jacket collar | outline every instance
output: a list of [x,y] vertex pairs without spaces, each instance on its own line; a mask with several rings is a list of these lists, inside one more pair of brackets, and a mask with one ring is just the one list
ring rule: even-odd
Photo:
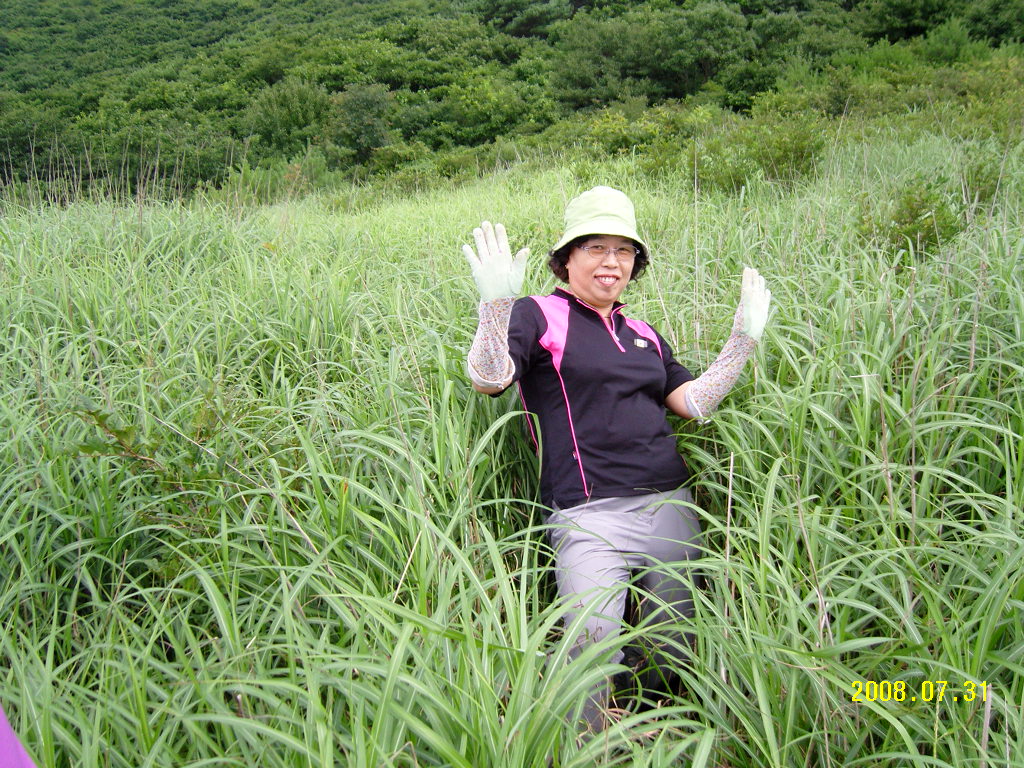
[[[595,308],[579,298],[569,290],[560,286],[555,288],[554,294],[566,299],[571,303],[591,311],[600,316],[600,312]],[[627,305],[616,300],[609,316],[613,316],[621,312]]]

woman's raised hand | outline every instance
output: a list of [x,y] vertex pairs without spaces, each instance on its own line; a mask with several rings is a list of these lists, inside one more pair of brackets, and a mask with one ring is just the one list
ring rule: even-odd
[[470,264],[482,301],[492,301],[499,298],[518,296],[521,291],[529,249],[525,247],[512,257],[507,235],[504,226],[499,223],[493,227],[489,221],[485,221],[473,231],[476,244],[476,252],[469,244],[463,245],[463,252]]
[[758,273],[757,269],[746,267],[743,272],[741,294],[742,320],[742,332],[756,341],[760,339],[767,321],[771,297],[771,293],[766,287],[765,279]]

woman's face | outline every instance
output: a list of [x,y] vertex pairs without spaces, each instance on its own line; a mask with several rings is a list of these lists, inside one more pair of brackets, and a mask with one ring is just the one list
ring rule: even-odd
[[[616,253],[619,248],[635,252],[633,241],[623,237],[607,235],[594,235],[570,251],[567,266],[569,287],[578,298],[599,310],[609,310],[623,291],[630,278],[634,263],[634,256]],[[604,255],[585,249],[604,245]]]

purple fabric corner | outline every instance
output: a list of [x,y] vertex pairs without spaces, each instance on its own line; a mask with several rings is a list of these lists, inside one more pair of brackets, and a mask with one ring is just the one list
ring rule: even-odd
[[4,768],[37,768],[25,750],[7,719],[2,707],[0,705],[0,765]]

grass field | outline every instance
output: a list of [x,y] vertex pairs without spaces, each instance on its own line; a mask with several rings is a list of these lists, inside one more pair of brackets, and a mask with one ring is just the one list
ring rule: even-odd
[[[650,178],[630,158],[507,170],[462,187],[375,198],[353,189],[260,208],[203,202],[124,205],[94,200],[61,207],[5,205],[0,223],[0,308],[6,321],[0,353],[0,700],[39,765],[124,768],[358,766],[590,766],[1024,766],[1024,155],[934,132],[908,138],[895,131],[833,146],[813,174],[789,185],[754,179],[739,193],[696,192],[684,174]],[[710,425],[677,424],[708,536],[685,696],[624,717],[603,736],[578,748],[564,721],[596,679],[616,670],[599,661],[566,665],[536,495],[536,472],[513,400],[473,395],[462,367],[475,322],[474,288],[459,248],[482,218],[505,222],[514,244],[534,249],[526,289],[548,291],[543,255],[560,231],[563,204],[582,189],[603,181],[628,191],[654,250],[649,273],[625,294],[633,314],[657,326],[691,370],[702,371],[727,337],[744,263],[767,275],[776,305],[755,360]],[[992,159],[979,182],[978,157]]]

